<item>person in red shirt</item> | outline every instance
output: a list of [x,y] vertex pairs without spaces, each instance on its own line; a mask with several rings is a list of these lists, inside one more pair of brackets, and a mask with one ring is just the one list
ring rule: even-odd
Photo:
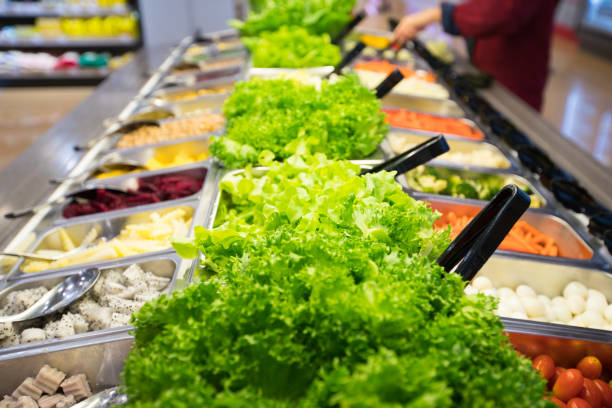
[[554,13],[558,0],[469,0],[457,5],[443,3],[439,6],[403,17],[394,32],[394,41],[403,43],[413,38],[423,29],[434,22],[442,23],[444,30],[450,34],[473,38],[472,62],[479,69],[492,75],[500,82],[539,112],[542,106],[543,93],[549,70],[549,61]]

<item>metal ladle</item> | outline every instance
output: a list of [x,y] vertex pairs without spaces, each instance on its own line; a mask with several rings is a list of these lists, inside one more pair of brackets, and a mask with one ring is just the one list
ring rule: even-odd
[[6,316],[0,316],[0,323],[22,322],[27,320],[31,320],[51,314],[66,307],[81,297],[93,287],[99,277],[100,273],[99,269],[95,268],[89,268],[68,277],[61,282],[46,293],[37,301],[23,312],[14,315]]

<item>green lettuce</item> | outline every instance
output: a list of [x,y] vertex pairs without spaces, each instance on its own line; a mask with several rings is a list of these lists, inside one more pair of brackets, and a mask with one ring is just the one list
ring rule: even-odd
[[464,296],[461,278],[445,272],[434,260],[448,243],[448,231],[434,232],[432,225],[438,214],[403,193],[391,172],[359,176],[359,168],[352,163],[331,161],[319,155],[308,157],[292,157],[283,163],[275,163],[265,175],[253,168],[222,180],[223,198],[216,229],[209,231],[199,227],[192,243],[181,241],[177,248],[189,254],[199,250],[207,258],[200,269],[199,283],[146,304],[134,315],[135,342],[122,375],[130,407],[416,407],[552,407],[551,403],[541,399],[546,385],[527,359],[518,357],[502,332],[502,324],[493,312],[497,301],[484,295]]
[[314,35],[309,33],[303,27],[291,27],[283,26],[278,31],[262,33],[259,37],[244,37],[243,41],[248,47],[251,52],[253,67],[300,68],[326,66],[335,66],[341,61],[340,47],[332,44],[328,34]]
[[334,34],[350,21],[352,10],[355,6],[357,0],[258,0],[245,21],[232,20],[229,24],[240,30],[242,36],[257,36],[266,31],[275,31],[282,26],[299,26],[303,27],[313,34]]
[[375,151],[379,143],[383,140],[388,128],[384,121],[384,115],[380,112],[381,104],[371,91],[362,86],[356,77],[352,75],[338,78],[337,82],[322,81],[320,88],[293,80],[273,80],[253,79],[237,84],[235,90],[225,103],[223,109],[227,122],[227,135],[214,138],[210,151],[225,163],[225,167],[236,168],[255,163],[262,151],[270,151],[276,160],[283,160],[294,154],[306,154],[323,153],[334,159],[354,159],[366,157]]

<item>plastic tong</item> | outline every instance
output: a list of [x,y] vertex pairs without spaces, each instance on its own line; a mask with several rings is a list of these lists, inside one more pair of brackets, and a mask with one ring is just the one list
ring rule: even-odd
[[444,136],[438,135],[410,149],[405,152],[382,163],[370,169],[362,170],[361,174],[375,173],[381,171],[397,171],[400,175],[444,153],[449,151],[449,146]]
[[352,18],[347,25],[343,27],[337,35],[333,37],[332,42],[334,44],[339,44],[353,29],[355,27],[366,17],[366,11],[361,11]]
[[501,243],[514,225],[529,207],[531,202],[529,196],[516,185],[511,184],[504,187],[476,216],[439,257],[436,262],[444,268],[446,272],[451,272],[457,266],[455,272],[461,276],[464,281],[471,281]]

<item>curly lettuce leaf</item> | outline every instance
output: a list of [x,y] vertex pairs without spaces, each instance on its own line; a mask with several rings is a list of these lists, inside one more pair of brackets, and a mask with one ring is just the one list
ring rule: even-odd
[[[300,83],[294,80],[271,80],[253,79],[237,85],[235,90],[225,103],[223,110],[227,120],[227,134],[215,139],[210,150],[229,167],[241,167],[257,163],[258,154],[265,150],[270,151],[276,160],[283,160],[295,154],[308,154],[323,153],[333,159],[353,159],[366,157],[373,152],[384,137],[388,129],[380,110],[381,104],[370,90],[364,88],[355,76],[345,76],[332,83],[323,81],[319,90],[314,86]],[[249,154],[244,154],[245,145],[249,147]],[[235,142],[236,146],[229,145],[228,139]]]
[[257,36],[266,31],[275,31],[284,25],[289,26],[299,26],[303,27],[312,34],[333,34],[337,32],[350,21],[352,9],[356,6],[356,0],[258,0],[245,21],[231,20],[230,25],[240,30],[242,36]]
[[244,37],[243,41],[251,51],[253,67],[276,68],[303,68],[325,66],[334,66],[340,62],[341,56],[339,47],[332,44],[328,34],[314,35],[309,33],[303,27],[290,27],[284,26],[273,32],[264,32],[258,37]]

